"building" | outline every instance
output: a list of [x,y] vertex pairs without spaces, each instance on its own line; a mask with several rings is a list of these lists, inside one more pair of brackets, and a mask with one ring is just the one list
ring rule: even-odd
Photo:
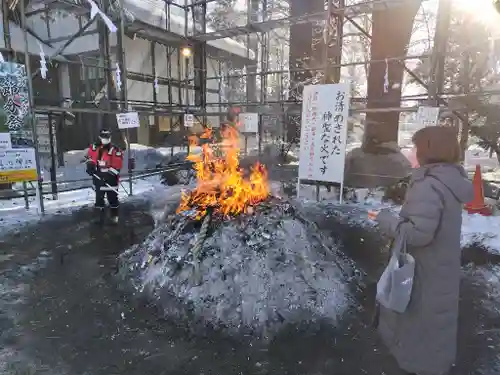
[[[198,122],[217,127],[236,83],[228,76],[233,68],[242,71],[256,64],[256,53],[243,44],[229,38],[197,42],[196,35],[213,32],[199,20],[190,19],[195,8],[186,8],[173,1],[155,0],[124,0],[122,9],[118,1],[111,1],[103,11],[119,29],[116,33],[108,33],[105,24],[98,15],[93,23],[90,19],[89,7],[82,6],[82,2],[39,0],[31,1],[26,11],[27,42],[31,65],[36,112],[42,116],[51,113],[58,122],[57,133],[62,140],[58,141],[66,149],[82,148],[95,136],[102,125],[115,122],[113,113],[126,104],[129,110],[140,112],[141,127],[130,134],[130,140],[149,145],[163,144],[167,136],[178,141],[182,136],[183,113],[204,113],[196,117]],[[3,33],[11,37],[0,39],[0,49],[15,61],[23,63],[25,46],[22,16],[17,9],[9,14],[9,22],[2,21]],[[47,79],[43,80],[35,73],[40,64],[40,48],[47,57],[48,65]],[[126,90],[116,91],[116,64],[121,70],[121,82],[126,82]],[[124,15],[124,34],[120,34],[120,14]],[[180,51],[189,48],[190,56],[185,58]],[[67,113],[62,117],[63,107]]]

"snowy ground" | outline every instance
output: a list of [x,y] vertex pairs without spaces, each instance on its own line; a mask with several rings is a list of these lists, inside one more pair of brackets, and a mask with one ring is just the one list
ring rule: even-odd
[[[491,252],[500,255],[500,216],[493,216],[487,217],[476,214],[471,215],[464,211],[463,213],[462,236],[462,246],[465,247],[478,245],[482,246]],[[368,189],[359,189],[356,191],[359,201],[364,203],[347,203],[339,209],[349,213],[350,220],[358,225],[365,226],[374,226],[373,222],[367,219],[367,211],[390,207],[396,211],[400,208],[385,203],[381,203],[381,194],[370,196]],[[316,205],[316,188],[313,186],[308,186],[302,185],[300,191],[300,198],[310,205]],[[328,193],[325,188],[321,188],[320,193],[320,200],[322,204],[330,204],[338,205],[338,198],[335,192]],[[283,194],[279,185],[274,183],[274,191],[278,194]]]
[[[233,338],[208,330],[201,335],[183,327],[179,322],[163,318],[155,309],[118,291],[114,276],[116,255],[135,243],[141,243],[152,229],[149,203],[145,201],[125,203],[123,225],[106,232],[94,229],[89,223],[91,210],[84,209],[77,215],[59,215],[17,234],[0,237],[2,253],[0,259],[0,318],[1,375],[21,374],[92,375],[126,374],[131,375],[155,374],[174,375],[224,374],[233,375],[297,374],[304,375],[370,375],[397,374],[396,365],[381,345],[369,323],[373,305],[370,297],[374,292],[365,284],[359,284],[358,300],[361,305],[345,313],[338,326],[316,325],[284,332],[266,345],[241,337]],[[500,340],[498,333],[498,269],[493,265],[464,265],[457,364],[451,375],[497,375],[499,368],[498,347]],[[383,244],[375,235],[357,225],[339,224],[336,207],[311,206],[307,217],[316,221],[320,230],[339,241],[342,251],[362,268],[364,278],[375,280],[387,256],[381,250]],[[366,208],[350,206],[354,219],[366,216]],[[173,199],[179,189],[165,188],[163,195]]]
[[[36,197],[29,197],[29,209],[25,209],[25,202],[24,198],[15,198],[8,200],[0,200],[0,236],[5,233],[12,230],[18,229],[24,225],[48,218],[56,214],[68,214],[77,209],[93,204],[95,197],[94,191],[90,188],[83,189],[59,193],[57,200],[52,200],[50,196],[46,196],[44,200],[45,210],[45,217],[40,216]],[[133,196],[128,196],[123,189],[120,189],[120,198],[122,202],[137,199],[142,199],[149,194],[156,194],[160,196],[167,193],[165,186],[161,184],[159,176],[155,176],[133,181]]]

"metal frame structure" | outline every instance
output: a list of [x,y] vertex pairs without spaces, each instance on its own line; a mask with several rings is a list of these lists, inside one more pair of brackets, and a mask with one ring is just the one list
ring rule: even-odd
[[[186,130],[182,123],[183,115],[189,113],[198,116],[203,124],[210,118],[223,118],[231,106],[239,106],[247,111],[277,117],[282,124],[286,116],[300,114],[300,100],[289,93],[296,88],[290,86],[291,75],[303,72],[316,77],[312,81],[339,82],[341,68],[363,66],[377,61],[342,61],[342,51],[345,41],[354,35],[343,34],[347,22],[357,31],[355,35],[370,40],[370,33],[359,23],[359,18],[377,9],[405,4],[404,0],[328,0],[320,11],[295,17],[276,14],[277,0],[246,0],[246,18],[222,30],[209,30],[207,19],[216,0],[161,0],[165,17],[161,19],[162,26],[148,25],[141,19],[127,20],[127,0],[94,1],[118,24],[115,46],[110,42],[111,36],[100,18],[90,19],[90,8],[85,0],[10,0],[2,2],[5,47],[2,51],[6,60],[18,60],[18,54],[11,47],[9,21],[18,17],[25,37],[29,35],[50,46],[61,40],[43,39],[28,26],[30,18],[44,13],[48,22],[53,12],[69,12],[79,18],[79,30],[58,47],[49,59],[49,63],[57,64],[57,58],[63,57],[68,66],[81,67],[80,83],[85,86],[83,98],[72,95],[41,101],[30,87],[31,106],[35,113],[66,113],[89,120],[92,114],[99,125],[107,121],[106,117],[125,111],[132,107],[141,114],[153,118],[152,124],[158,133],[159,117],[170,117],[171,129]],[[450,12],[449,1],[441,0],[433,54],[400,56],[389,59],[403,65],[409,74],[429,92],[425,95],[402,97],[402,101],[430,100],[436,103],[446,103],[446,99],[460,96],[465,93],[444,93],[442,88],[447,24]],[[312,66],[290,68],[282,61],[269,61],[269,49],[285,44],[289,26],[311,22],[319,32],[317,41],[322,57]],[[149,73],[127,70],[125,39],[145,38],[150,44]],[[65,54],[67,48],[76,38],[95,34],[99,39],[99,50],[91,56],[78,57]],[[433,62],[428,85],[405,66],[405,61],[430,58]],[[246,46],[246,57],[235,58],[214,47],[214,43],[227,38],[235,39]],[[366,97],[353,97],[353,112],[396,112],[416,111],[417,106],[378,108],[365,108]],[[150,85],[153,100],[132,99],[128,91],[133,82],[141,82]],[[165,76],[157,76],[157,50],[160,46],[165,49],[167,69]],[[184,32],[180,34],[170,28],[174,10],[184,13]],[[114,84],[114,62],[118,62],[122,72],[122,91],[117,91]],[[24,52],[28,74],[35,80],[40,70],[30,66],[30,57],[26,48]],[[179,52],[182,47],[192,48],[192,56],[184,59]],[[167,93],[160,96],[155,87],[155,80]],[[468,93],[465,95],[495,95],[491,93]],[[36,4],[36,9],[26,10],[29,4]],[[276,92],[270,95],[271,80]],[[106,99],[96,104],[99,95]],[[467,123],[462,114],[457,112],[457,116]],[[135,137],[127,134],[128,142]],[[96,23],[98,28],[89,30]]]
[[[189,46],[202,49],[199,59],[204,61],[187,76],[172,77],[171,71],[164,77],[157,77],[160,85],[168,86],[169,94],[167,100],[163,100],[156,93],[153,101],[132,100],[127,97],[127,81],[141,81],[153,84],[155,74],[144,74],[140,72],[127,71],[122,77],[122,85],[123,89],[117,98],[110,94],[110,108],[72,107],[70,112],[114,114],[120,112],[129,105],[141,107],[140,112],[146,114],[180,115],[186,111],[186,107],[192,107],[192,111],[201,116],[209,114],[224,115],[225,111],[207,112],[205,107],[235,105],[244,106],[264,114],[275,113],[281,105],[292,106],[297,102],[285,98],[269,99],[266,95],[268,76],[285,75],[302,71],[317,72],[342,67],[366,65],[377,61],[373,60],[350,62],[339,61],[343,40],[342,35],[336,45],[337,51],[333,51],[338,61],[332,64],[332,57],[325,53],[323,62],[315,67],[306,67],[299,69],[270,69],[266,57],[270,39],[279,37],[272,31],[296,24],[312,22],[322,25],[340,20],[337,24],[351,23],[363,37],[369,40],[372,36],[355,20],[358,16],[367,14],[377,7],[394,6],[403,0],[356,0],[351,4],[343,4],[338,0],[332,1],[327,10],[298,17],[284,16],[276,19],[269,10],[274,2],[273,0],[246,0],[248,4],[247,19],[244,25],[236,26],[222,30],[207,31],[207,8],[214,0],[195,1],[191,0],[162,0],[165,6],[165,14],[169,17],[172,8],[181,9],[185,14],[186,20],[193,19],[185,23],[185,35],[178,35],[169,30],[170,23],[167,18],[165,30],[160,30],[153,36],[140,29],[141,20],[131,25],[127,25],[123,15],[123,7],[119,6],[119,12],[114,17],[119,22],[118,42],[116,46],[119,61],[124,65],[123,39],[130,36],[145,38],[151,42],[151,51],[159,44],[165,45],[169,50],[165,57],[171,67],[177,64],[177,72],[181,73],[184,69],[182,59],[171,60],[173,51],[183,46]],[[195,75],[199,75],[205,82],[218,81],[222,82],[234,79],[260,79],[260,96],[254,100],[224,100],[219,90],[219,100],[209,101],[199,98],[193,103],[186,103],[181,96],[178,104],[173,101],[171,91],[186,88],[203,92],[196,92],[199,97],[207,96],[207,87],[198,87]],[[249,66],[233,73],[221,72],[213,77],[206,76],[208,64],[212,64],[221,57],[211,55],[206,43],[225,38],[247,38],[247,50],[253,47],[257,56],[255,66]],[[58,9],[74,13],[82,17],[88,17],[90,9],[77,0],[42,0],[46,7],[25,13],[27,20],[33,15]],[[109,34],[100,37],[101,57],[95,56],[98,62],[93,64],[67,58],[64,63],[90,68],[102,69],[108,75],[115,70],[110,64]],[[88,28],[96,22],[103,26],[99,18],[82,23],[79,31],[58,48],[50,58],[52,60],[59,56],[63,56],[68,45],[82,35],[89,35]],[[67,99],[77,103],[82,99],[71,97],[61,97],[56,100],[60,105],[35,105],[35,111],[67,112],[69,107],[62,105]],[[390,59],[402,64],[406,61],[433,57],[430,55],[397,56]],[[6,47],[3,52],[11,55],[9,35],[4,23],[4,35]],[[439,85],[430,88],[433,96],[442,94],[453,95],[455,93],[440,93]],[[425,88],[429,89],[422,79],[406,69],[409,74]],[[328,27],[329,44],[332,40],[333,30]],[[354,98],[355,102],[364,103],[365,97]],[[3,4],[17,4],[19,0],[9,0]],[[440,34],[436,39],[446,42],[446,37]],[[33,35],[28,26],[23,28],[25,32]],[[365,112],[371,110],[358,107],[357,111]],[[153,56],[152,61],[152,72],[156,70]],[[107,34],[100,26],[98,34]],[[39,69],[35,69],[33,76],[39,74]],[[46,39],[36,38],[50,44]],[[206,60],[214,57],[214,61]],[[105,80],[113,80],[110,76]],[[443,55],[439,50],[437,55]],[[110,83],[108,90],[112,91]],[[283,83],[286,87],[286,78]]]
[[[393,6],[403,0],[357,0],[351,4],[343,4],[338,0],[334,1],[323,11],[298,17],[284,16],[276,19],[269,10],[274,2],[270,0],[246,0],[248,4],[247,19],[244,25],[213,31],[207,31],[207,8],[214,0],[195,1],[191,0],[161,0],[165,5],[165,14],[169,17],[172,8],[181,9],[185,14],[185,35],[177,35],[168,29],[170,24],[167,18],[165,30],[156,30],[158,35],[149,35],[135,23],[127,26],[121,5],[115,17],[119,24],[117,56],[123,71],[122,80],[123,89],[117,97],[109,96],[111,105],[97,108],[84,106],[80,107],[73,105],[71,112],[113,114],[120,112],[129,105],[140,107],[139,112],[149,115],[167,115],[178,116],[186,112],[186,107],[199,116],[214,115],[225,115],[223,108],[229,105],[238,105],[263,114],[273,114],[289,106],[297,110],[296,101],[283,97],[279,97],[273,100],[266,95],[268,78],[272,76],[287,76],[280,79],[285,87],[289,74],[300,72],[322,72],[326,69],[365,65],[375,60],[348,62],[343,62],[339,59],[344,38],[339,34],[340,39],[333,52],[337,60],[332,64],[332,57],[325,53],[324,60],[317,66],[298,69],[270,69],[267,54],[270,39],[278,36],[272,31],[296,24],[312,22],[324,25],[330,23],[341,25],[347,22],[354,26],[362,36],[369,40],[372,36],[355,20],[358,16],[367,14],[377,7]],[[153,74],[145,74],[126,70],[123,43],[123,39],[131,35],[150,40],[152,52],[159,43],[165,45],[168,49],[166,59],[171,67],[176,64],[179,77],[173,77],[170,70],[167,77],[157,77],[160,85],[168,86],[169,96],[164,100],[154,93],[154,101],[132,100],[127,97],[127,81],[142,81],[153,85],[155,68],[155,59],[151,58]],[[254,48],[253,54],[258,55],[255,66],[242,67],[231,72],[222,72],[221,66],[215,67],[220,73],[214,76],[207,76],[207,65],[220,62],[220,56],[212,56],[206,42],[221,40],[225,38],[246,38],[247,56],[250,55],[250,48]],[[91,64],[69,58],[65,63],[89,68],[93,67],[104,70],[107,84],[112,80],[111,74],[114,70],[110,63],[109,35],[102,28],[102,22],[98,19],[85,21],[76,33],[57,49],[50,59],[64,55],[65,48],[81,35],[89,35],[88,29],[95,22],[100,24],[99,32],[101,55],[97,64]],[[220,86],[224,86],[224,82],[237,79],[246,79],[246,86],[253,86],[249,81],[259,78],[260,95],[255,95],[255,100],[228,100],[223,98],[219,89],[217,101],[206,101],[207,91],[212,91],[194,81],[218,81]],[[83,17],[88,16],[89,10],[81,2],[44,0],[45,8],[26,13],[27,20],[31,16],[56,9],[62,9]],[[187,45],[201,50],[199,58],[201,66],[195,68],[195,72],[184,69],[182,59],[171,60],[174,50]],[[57,105],[35,105],[35,111],[68,112],[68,107],[62,104],[69,100],[76,104],[82,100],[78,98],[60,98]],[[172,90],[180,91],[185,88],[196,91],[199,98],[192,103],[187,103],[181,94],[177,104],[172,99]],[[431,55],[398,56],[390,59],[402,64],[407,60],[429,58]],[[423,80],[406,69],[414,79],[428,89]],[[367,109],[357,106],[356,111],[386,111],[389,109]],[[215,112],[207,112],[206,107],[217,106],[222,110]],[[330,26],[328,30],[328,43],[332,43],[333,31]],[[363,103],[366,98],[358,97],[353,101]],[[190,74],[184,77],[180,75],[183,70]],[[5,29],[4,34],[7,40],[10,32]],[[431,87],[438,95],[440,89]],[[112,91],[112,84],[108,84],[108,91]],[[39,72],[38,68],[32,75],[36,76]],[[32,33],[26,26],[25,33]],[[10,51],[6,47],[7,57]],[[407,111],[412,109],[405,108],[401,110]],[[447,40],[441,36],[439,40]],[[206,61],[213,57],[213,61]],[[11,4],[17,1],[11,0]]]

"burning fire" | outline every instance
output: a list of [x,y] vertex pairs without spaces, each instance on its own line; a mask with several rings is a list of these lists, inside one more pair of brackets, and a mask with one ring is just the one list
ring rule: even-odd
[[[202,144],[202,154],[191,154],[186,158],[195,163],[194,167],[197,175],[197,185],[195,189],[189,192],[183,192],[180,205],[177,209],[177,213],[195,210],[196,219],[202,219],[210,209],[213,214],[230,215],[236,215],[246,211],[253,205],[265,200],[269,194],[269,186],[267,182],[267,172],[263,164],[257,163],[250,169],[249,175],[245,178],[245,172],[239,165],[240,143],[238,130],[232,126],[228,126],[221,132],[223,140],[221,144],[222,157],[217,157],[212,146],[208,144]],[[191,146],[196,146],[200,143],[198,137],[191,136],[189,140]],[[208,128],[200,138],[212,139],[212,130]]]

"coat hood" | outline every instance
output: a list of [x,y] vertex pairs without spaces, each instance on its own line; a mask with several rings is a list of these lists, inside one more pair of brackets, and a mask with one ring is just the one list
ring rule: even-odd
[[448,188],[448,189],[456,198],[461,203],[467,203],[473,200],[474,195],[474,191],[472,183],[469,179],[463,167],[459,165],[440,163],[437,164],[431,164],[420,167],[414,170],[412,177],[413,182],[414,181],[420,180],[428,176],[431,176],[439,181]]

